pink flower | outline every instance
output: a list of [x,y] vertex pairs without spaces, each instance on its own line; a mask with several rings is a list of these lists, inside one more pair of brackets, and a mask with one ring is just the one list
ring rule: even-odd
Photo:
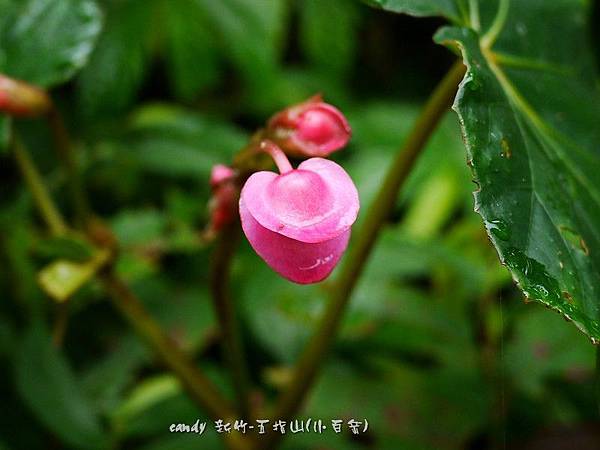
[[323,102],[319,94],[304,102],[286,109],[275,115],[269,120],[267,131],[270,138],[284,149],[286,153],[294,156],[307,157],[317,156],[325,157],[333,152],[342,148],[346,145],[351,135],[351,129],[344,115],[332,105]]
[[334,162],[320,158],[312,158],[302,163],[294,170],[283,153],[274,143],[265,141],[261,147],[273,156],[280,171],[280,175],[269,171],[255,172],[246,182],[242,190],[239,204],[242,227],[251,245],[270,267],[287,279],[302,284],[315,283],[327,277],[336,265],[347,246],[350,235],[350,227],[355,222],[359,208],[358,193],[352,181],[344,169]]

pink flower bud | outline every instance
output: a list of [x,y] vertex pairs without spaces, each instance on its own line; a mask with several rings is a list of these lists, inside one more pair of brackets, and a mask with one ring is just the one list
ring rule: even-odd
[[286,109],[275,115],[269,120],[267,132],[270,138],[284,149],[286,153],[294,156],[307,157],[317,156],[325,157],[346,145],[351,135],[351,129],[345,117],[338,109],[331,105],[323,102],[320,96],[315,96],[302,103]]
[[233,169],[224,165],[219,164],[213,167],[211,172],[210,183],[212,191],[212,196],[209,203],[210,217],[209,234],[213,235],[234,221],[237,216],[238,189],[235,183],[235,173]]
[[315,283],[327,277],[336,265],[347,246],[350,235],[350,228],[356,219],[359,208],[358,193],[352,181],[344,169],[334,162],[320,158],[312,158],[300,164],[297,169],[293,169],[280,149],[270,142],[262,144],[264,149],[273,155],[281,174],[268,171],[255,172],[247,181],[242,189],[239,206],[243,230],[253,248],[271,268],[287,279],[302,284]]
[[222,164],[218,164],[212,167],[210,179],[210,184],[213,189],[223,182],[229,180],[234,177],[235,173],[233,169],[229,167]]
[[0,111],[13,116],[22,117],[35,117],[47,113],[51,107],[51,101],[46,92],[36,87],[23,82],[12,79],[0,74]]

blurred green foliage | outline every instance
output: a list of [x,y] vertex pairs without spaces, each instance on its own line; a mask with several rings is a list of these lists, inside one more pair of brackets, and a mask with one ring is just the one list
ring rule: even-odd
[[[85,31],[94,43],[87,65],[68,83],[52,91],[74,135],[93,208],[109,222],[121,245],[118,270],[168,332],[229,395],[231,391],[218,346],[219,338],[207,286],[211,249],[200,242],[197,235],[207,221],[208,175],[213,163],[227,163],[255,129],[278,109],[320,91],[347,114],[354,133],[350,146],[335,157],[348,170],[356,183],[366,212],[388,164],[410,130],[425,96],[453,59],[450,53],[430,41],[439,20],[391,16],[351,0],[102,0],[96,9],[82,1],[65,1],[58,11],[74,13],[71,3],[85,8],[85,18],[96,15],[103,26],[97,39],[90,27]],[[370,431],[359,438],[346,434],[288,434],[284,449],[492,449],[499,427],[510,449],[528,448],[550,427],[577,429],[597,418],[592,392],[593,350],[586,338],[558,316],[538,306],[525,306],[487,239],[479,217],[473,213],[472,185],[456,117],[450,113],[433,137],[399,200],[355,293],[337,343],[302,413],[306,418],[370,420]],[[49,240],[9,154],[0,157],[0,291],[4,293],[0,308],[0,447],[14,450],[111,448],[157,450],[218,449],[222,445],[211,428],[202,436],[169,434],[169,424],[208,420],[111,308],[100,286],[91,281],[68,302],[69,320],[64,347],[52,347],[48,331],[55,319],[55,305],[38,288],[36,274],[54,257],[76,259],[86,248]],[[318,318],[330,283],[298,287],[278,277],[243,242],[234,264],[233,293],[242,313],[243,334],[251,364],[253,384],[266,392],[257,402],[270,400],[289,377],[289,371]],[[52,153],[45,124],[27,120],[16,122],[16,130],[31,149],[63,211],[71,215],[64,175]],[[0,0],[0,18],[15,5],[23,7],[20,1]],[[58,23],[47,13],[50,30],[80,28]],[[52,84],[67,77],[63,71],[39,83]],[[27,0],[26,4],[52,5],[51,0]],[[41,36],[52,47],[51,31]],[[85,59],[86,46],[75,55]],[[30,70],[45,68],[42,61]]]

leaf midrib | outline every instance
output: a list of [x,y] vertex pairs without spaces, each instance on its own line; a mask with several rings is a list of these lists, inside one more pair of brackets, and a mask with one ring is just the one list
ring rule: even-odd
[[[565,161],[564,154],[556,148],[560,144],[551,138],[551,134],[569,141],[560,132],[549,125],[539,116],[533,107],[529,104],[518,90],[510,81],[506,75],[494,61],[494,54],[489,50],[482,48],[482,52],[488,64],[506,97],[517,122],[521,135],[526,135],[523,125],[518,119],[519,115],[537,131],[533,135],[544,153],[546,158],[550,159],[549,150],[553,150],[554,154],[568,169],[573,179],[590,193],[596,204],[600,207],[600,191],[594,189],[594,185],[582,174],[573,168],[569,161]],[[554,234],[558,236],[562,246],[566,251],[573,267],[579,271],[579,265],[574,255],[572,247],[559,230],[547,207],[534,188],[535,180],[534,174],[531,168],[531,159],[530,150],[524,140],[531,182],[529,220],[527,232],[527,249],[529,247],[534,208],[533,204],[535,200],[540,205],[553,227]],[[582,299],[577,299],[580,306],[580,312],[591,322],[598,320],[587,315],[583,308],[585,295],[585,291],[582,279],[577,272],[577,283]],[[584,152],[589,156],[588,152],[577,146],[577,150]],[[590,264],[594,265],[593,259]]]

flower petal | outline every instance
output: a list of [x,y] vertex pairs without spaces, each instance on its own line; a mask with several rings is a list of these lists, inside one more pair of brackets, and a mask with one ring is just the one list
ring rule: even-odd
[[341,166],[331,161],[320,158],[312,158],[300,164],[297,170],[281,175],[266,171],[257,172],[248,179],[241,192],[241,199],[245,204],[253,218],[261,225],[267,229],[292,239],[307,243],[316,243],[333,239],[347,230],[355,222],[359,207],[359,200],[357,191],[351,179]]
[[282,276],[287,279],[300,284],[307,284],[319,282],[327,277],[335,267],[347,246],[350,235],[350,229],[348,228],[335,238],[317,243],[306,243],[295,240],[272,231],[264,227],[254,218],[243,199],[240,199],[240,214],[243,230],[253,248],[270,267]]

